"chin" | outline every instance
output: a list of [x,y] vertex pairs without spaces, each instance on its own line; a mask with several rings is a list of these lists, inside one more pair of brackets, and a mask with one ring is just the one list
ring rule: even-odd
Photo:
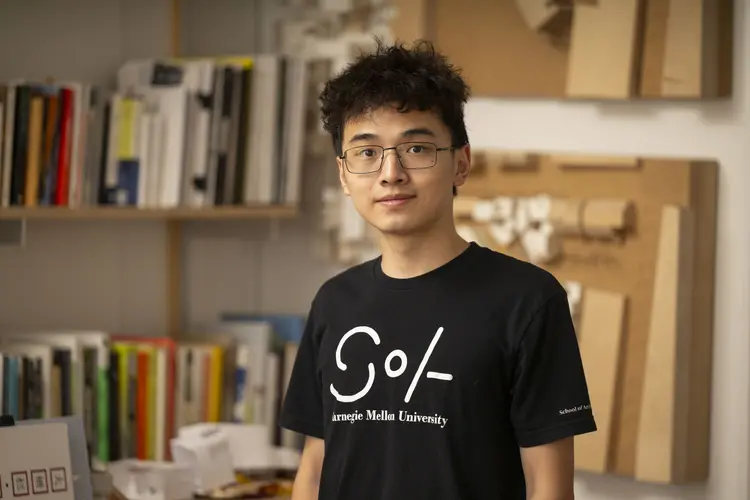
[[426,224],[422,221],[416,220],[413,218],[394,218],[390,220],[379,220],[370,222],[373,227],[380,233],[384,235],[402,236],[418,232],[423,229]]

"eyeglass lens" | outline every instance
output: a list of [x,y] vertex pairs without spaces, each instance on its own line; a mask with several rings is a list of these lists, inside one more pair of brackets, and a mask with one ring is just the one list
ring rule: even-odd
[[[396,146],[395,150],[404,169],[420,169],[429,168],[435,165],[437,148],[434,144],[422,142],[411,142],[400,144]],[[368,145],[359,147],[352,148],[346,151],[344,160],[348,169],[354,173],[367,173],[379,170],[384,159],[384,154],[385,150],[382,146]]]

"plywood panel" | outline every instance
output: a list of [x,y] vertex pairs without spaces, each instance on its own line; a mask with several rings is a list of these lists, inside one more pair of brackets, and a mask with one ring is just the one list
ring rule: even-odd
[[731,93],[733,37],[733,17],[732,0],[602,0],[596,2],[525,0],[389,0],[397,9],[391,26],[397,39],[407,42],[420,38],[431,40],[460,69],[472,88],[473,96],[587,99],[610,99],[669,98],[692,99],[727,96]]
[[669,98],[684,99],[722,97],[732,95],[732,76],[734,8],[734,0],[648,0],[646,6],[642,73],[640,94],[645,98]]
[[[693,337],[687,344],[689,363],[689,391],[685,405],[690,409],[677,415],[680,425],[687,427],[690,438],[676,441],[673,448],[684,447],[684,473],[673,475],[672,483],[706,479],[708,468],[708,458],[713,296],[717,165],[713,162],[674,159],[640,158],[637,168],[599,168],[592,162],[585,168],[563,168],[553,159],[561,155],[539,154],[537,169],[511,171],[501,168],[497,160],[488,161],[481,174],[470,176],[460,195],[490,200],[499,197],[527,197],[547,194],[555,198],[585,200],[618,200],[632,204],[635,219],[627,224],[628,229],[613,238],[582,236],[579,230],[560,237],[561,254],[555,261],[538,264],[551,271],[563,282],[576,282],[582,285],[584,297],[587,289],[607,290],[627,297],[623,347],[621,353],[622,367],[618,374],[615,411],[612,417],[612,446],[607,472],[634,477],[637,463],[637,442],[646,372],[646,361],[663,206],[675,206],[692,212],[695,219],[695,233],[691,239],[695,253],[694,285],[690,289],[695,296],[692,311]],[[481,223],[463,218],[457,222],[476,229],[490,246],[519,258],[530,260],[517,240],[508,247],[499,245]],[[484,158],[495,159],[503,157],[503,151],[487,151]],[[704,269],[698,262],[707,263]],[[575,219],[575,211],[568,215]]]
[[635,95],[637,78],[638,53],[641,29],[641,11],[642,0],[600,0],[593,4],[580,3],[576,5],[572,26],[566,92],[568,97],[626,99]]
[[662,91],[662,75],[665,62],[665,55],[667,32],[667,24],[669,13],[669,6],[670,0],[647,0],[644,7],[643,47],[641,61],[640,96],[650,98],[656,98],[660,96]]

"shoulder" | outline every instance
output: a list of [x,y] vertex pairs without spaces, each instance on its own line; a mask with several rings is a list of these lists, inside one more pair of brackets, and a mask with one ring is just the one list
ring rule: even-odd
[[566,294],[566,290],[562,283],[549,271],[533,263],[484,247],[480,247],[479,258],[479,265],[485,280],[493,283],[496,290],[500,290],[501,295],[510,295],[524,301],[541,304],[545,302],[551,298]]
[[379,261],[379,257],[351,267],[340,272],[331,277],[322,283],[314,297],[312,305],[312,310],[321,314],[333,305],[345,303],[351,303],[351,300],[356,297],[364,291],[370,288],[368,285],[372,282],[374,265]]
[[524,328],[533,318],[550,313],[565,312],[568,308],[568,299],[566,287],[549,271],[533,263],[490,249],[481,247],[476,261],[474,282],[479,284],[480,294],[486,297],[488,302],[494,305],[496,313],[514,325],[514,330]]

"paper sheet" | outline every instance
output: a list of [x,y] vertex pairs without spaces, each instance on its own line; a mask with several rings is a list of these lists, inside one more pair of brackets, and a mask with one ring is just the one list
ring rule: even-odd
[[52,423],[30,426],[22,426],[0,427],[0,496],[3,500],[24,497],[30,500],[38,496],[50,500],[74,500],[73,479],[71,473],[71,463],[66,424],[61,423]]

